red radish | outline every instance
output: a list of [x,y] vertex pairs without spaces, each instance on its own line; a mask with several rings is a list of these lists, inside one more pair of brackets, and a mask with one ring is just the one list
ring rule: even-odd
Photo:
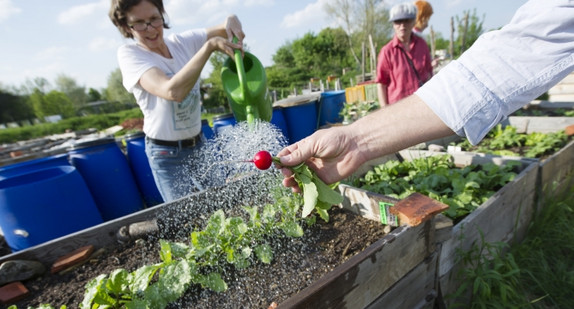
[[273,161],[271,154],[267,151],[262,150],[264,151],[261,151],[257,152],[251,161],[255,164],[257,168],[261,170],[265,170],[269,168],[271,165]]

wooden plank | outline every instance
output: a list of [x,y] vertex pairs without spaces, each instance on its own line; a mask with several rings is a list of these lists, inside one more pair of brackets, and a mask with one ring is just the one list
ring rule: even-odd
[[0,257],[0,264],[5,261],[18,259],[31,260],[35,260],[45,264],[51,264],[60,257],[85,246],[92,245],[97,248],[111,246],[115,246],[117,242],[116,234],[121,227],[133,223],[148,220],[154,218],[159,205],[154,207],[126,216],[109,221],[44,243],[7,255]]
[[[338,189],[345,199],[343,201],[340,206],[353,213],[375,221],[381,222],[381,217],[379,203],[381,202],[394,204],[400,200],[383,195],[371,192],[344,184],[339,184]],[[388,221],[394,221],[392,218]]]
[[435,250],[434,241],[434,223],[432,219],[416,227],[401,226],[362,252],[356,255],[323,277],[315,283],[279,305],[278,308],[362,308],[366,307],[418,265]]
[[551,94],[553,95],[549,95],[549,101],[554,102],[574,102],[574,94]]
[[418,265],[387,291],[372,303],[365,309],[394,308],[434,308],[435,300],[438,295],[437,291],[438,289],[436,278],[439,252],[435,252]]
[[497,242],[504,242],[509,243],[518,242],[522,240],[530,223],[536,212],[535,196],[537,192],[538,164],[533,162],[511,182],[498,191],[486,202],[453,227],[451,238],[443,243],[439,259],[439,277],[441,290],[444,296],[454,293],[460,284],[456,277],[463,266],[458,257],[457,250],[467,251],[476,245],[480,245],[483,240],[488,243]]
[[562,149],[545,160],[540,165],[540,181],[541,195],[542,197],[547,196],[549,197],[563,194],[572,188],[574,180],[574,141],[572,141]]
[[517,128],[517,133],[524,133],[528,134],[536,132],[541,133],[550,133],[562,131],[567,127],[574,124],[574,117],[534,117],[536,116],[527,117],[511,116],[501,123],[504,125],[510,125]]
[[444,152],[436,152],[421,150],[411,150],[409,149],[400,151],[399,154],[406,160],[411,160],[440,155],[451,155],[453,158],[455,166],[460,167],[468,166],[472,164],[477,165],[489,163],[493,163],[498,165],[502,165],[511,161],[517,161],[522,163],[522,167],[524,168],[533,163],[537,162],[537,159],[524,158],[520,157],[504,156],[489,154],[470,152],[465,152],[463,151],[446,153]]
[[574,107],[574,101],[568,102],[555,102],[538,100],[534,100],[526,106],[524,108],[529,109],[527,108],[532,107],[542,109],[573,109]]
[[557,95],[574,95],[574,83],[559,83],[553,87],[548,90],[548,94],[552,96]]
[[[182,223],[189,221],[189,218],[194,218],[194,223],[199,223],[206,218],[197,215],[197,205],[201,205],[202,212],[210,213],[219,208],[226,209],[241,204],[250,205],[250,203],[267,202],[264,196],[259,197],[261,201],[256,200],[253,196],[247,196],[245,188],[252,186],[253,177],[246,177],[229,185],[219,188],[213,188],[167,203],[162,204],[85,229],[20,251],[0,257],[0,264],[5,261],[19,259],[36,260],[43,263],[51,264],[61,256],[88,245],[93,245],[96,250],[105,247],[117,245],[119,240],[117,235],[120,228],[139,222],[156,219],[159,227],[163,234],[175,234],[187,237],[187,231],[181,227]],[[234,196],[236,199],[223,199],[219,196]],[[218,203],[212,203],[213,199],[218,199]]]

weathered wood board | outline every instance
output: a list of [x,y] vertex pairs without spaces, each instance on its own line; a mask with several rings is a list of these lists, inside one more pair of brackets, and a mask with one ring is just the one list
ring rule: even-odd
[[365,308],[391,287],[435,251],[434,230],[433,219],[414,227],[400,226],[362,252],[356,255],[304,290],[280,304],[278,308]]
[[112,220],[47,242],[7,255],[0,257],[0,264],[6,261],[19,259],[30,260],[35,260],[48,265],[54,262],[58,258],[71,252],[83,246],[92,245],[97,248],[101,248],[109,246],[115,246],[117,243],[117,234],[120,228],[134,223],[143,221],[150,220],[156,217],[156,211],[165,204],[161,204],[141,211],[136,213]]
[[[187,233],[184,229],[178,229],[172,227],[178,218],[198,218],[197,209],[200,205],[203,211],[214,211],[218,208],[226,209],[231,208],[240,203],[247,205],[258,202],[245,194],[247,187],[252,186],[250,179],[246,178],[229,186],[207,190],[167,203],[162,204],[94,226],[20,251],[0,257],[0,264],[5,261],[17,259],[27,259],[36,260],[45,264],[49,265],[58,258],[83,246],[92,245],[96,248],[100,248],[117,245],[119,240],[118,235],[120,228],[139,222],[158,219],[158,224],[164,233],[181,234]],[[237,199],[222,199],[217,196],[233,196]],[[219,200],[218,203],[209,203],[215,199]]]
[[[370,192],[362,189],[353,187],[345,184],[339,184],[338,188],[339,192],[343,195],[344,199],[341,205],[344,209],[356,214],[374,221],[382,222],[380,203],[387,203],[394,204],[400,200],[379,194]],[[388,221],[397,221],[393,218]],[[389,213],[387,217],[391,216]]]
[[434,308],[435,302],[438,295],[436,278],[438,262],[438,252],[435,252],[418,265],[387,291],[372,303],[365,309],[396,308],[408,308],[429,309]]
[[[511,244],[522,240],[532,219],[536,213],[536,205],[535,200],[537,191],[538,163],[531,163],[511,182],[498,191],[487,201],[452,228],[451,237],[442,244],[439,260],[439,279],[442,295],[448,295],[454,293],[461,283],[457,276],[463,265],[459,258],[458,250],[465,252],[469,250],[474,246],[480,246],[483,241],[488,243],[497,242],[505,242]],[[447,307],[455,301],[451,299],[447,301]]]
[[509,125],[517,128],[517,133],[531,134],[536,132],[539,133],[549,133],[558,132],[563,130],[567,127],[574,124],[574,117],[542,117],[528,116],[530,117],[522,116],[511,116],[502,122],[503,126]]
[[[551,198],[557,195],[561,195],[571,190],[574,186],[574,140],[559,151],[540,163],[540,196]],[[545,199],[541,198],[541,202]]]

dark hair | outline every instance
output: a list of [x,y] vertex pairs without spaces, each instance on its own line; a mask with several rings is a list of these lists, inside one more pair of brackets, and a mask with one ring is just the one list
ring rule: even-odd
[[146,1],[154,5],[158,9],[164,20],[163,28],[170,29],[167,23],[165,17],[166,13],[164,9],[163,0],[111,0],[111,6],[108,15],[112,22],[118,29],[123,36],[127,38],[133,38],[133,36],[129,29],[127,21],[126,13],[133,7],[139,4],[144,1]]

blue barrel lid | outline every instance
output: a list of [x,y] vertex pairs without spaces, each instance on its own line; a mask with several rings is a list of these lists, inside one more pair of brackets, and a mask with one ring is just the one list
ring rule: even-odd
[[315,103],[319,100],[320,96],[320,94],[316,94],[311,94],[300,95],[292,97],[291,97],[277,101],[277,102],[273,103],[273,107],[279,106],[280,107],[289,107],[307,104],[314,103]]
[[224,114],[218,115],[213,117],[213,121],[219,120],[223,119],[234,118],[234,114],[232,113],[227,113],[229,114]]
[[127,140],[137,139],[143,137],[147,136],[146,135],[143,131],[137,131],[135,132],[129,133],[124,136],[124,139]]
[[72,150],[81,149],[102,145],[113,143],[117,143],[114,137],[103,137],[105,138],[100,138],[92,140],[80,142],[74,144],[68,148],[68,150]]
[[322,92],[321,95],[322,97],[338,95],[345,93],[345,90],[333,90],[335,91],[330,91]]

